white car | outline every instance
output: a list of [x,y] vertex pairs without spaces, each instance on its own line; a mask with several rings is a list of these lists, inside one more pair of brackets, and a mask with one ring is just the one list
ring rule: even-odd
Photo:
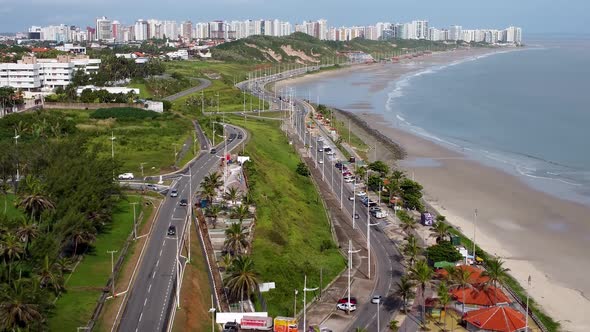
[[351,303],[341,303],[337,304],[337,309],[345,311],[355,311],[356,309],[356,305]]
[[359,191],[361,192],[356,193],[357,196],[362,197],[366,196],[366,193],[363,191]]
[[348,177],[350,178],[344,178],[344,182],[349,183],[350,183],[354,182],[354,178]]
[[121,180],[130,180],[134,179],[134,177],[133,173],[125,173],[118,175],[118,179]]
[[371,303],[376,304],[381,304],[383,300],[382,301],[382,296],[378,295],[371,297]]
[[335,155],[335,152],[333,151],[329,151],[325,154],[330,155]]
[[319,165],[320,164],[323,164],[324,163],[323,160],[318,160]]

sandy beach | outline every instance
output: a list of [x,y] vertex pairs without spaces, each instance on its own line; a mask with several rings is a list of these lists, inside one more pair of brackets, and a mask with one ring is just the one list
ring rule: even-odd
[[[483,249],[502,258],[513,275],[525,288],[528,275],[532,278],[531,296],[556,320],[560,322],[564,331],[590,331],[590,317],[584,314],[590,311],[590,282],[586,281],[586,274],[590,273],[590,260],[586,252],[589,247],[590,239],[589,207],[579,204],[559,199],[533,189],[516,177],[497,169],[488,167],[470,159],[462,154],[392,126],[381,116],[371,112],[371,103],[362,101],[350,106],[357,117],[361,118],[373,129],[390,138],[405,150],[406,156],[398,165],[424,186],[426,200],[442,214],[455,226],[471,237],[473,233],[474,209],[478,209],[476,241]],[[487,50],[479,50],[451,52],[415,59],[412,63],[360,66],[303,77],[282,83],[288,85],[320,78],[336,78],[345,76],[350,71],[373,71],[374,81],[354,84],[370,84],[370,91],[384,90],[392,80],[408,73],[431,66],[456,61],[462,58],[491,52]],[[375,142],[373,135],[355,124],[352,129],[367,142]],[[393,161],[395,152],[383,147],[378,150],[378,159]]]

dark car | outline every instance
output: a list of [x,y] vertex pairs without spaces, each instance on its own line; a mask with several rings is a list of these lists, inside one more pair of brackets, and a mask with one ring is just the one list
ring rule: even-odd
[[[339,305],[341,303],[347,303],[349,298],[345,297],[338,300]],[[354,297],[350,297],[350,303],[355,304],[357,304],[357,299]]]
[[184,198],[180,200],[179,205],[182,206],[187,206],[188,204],[187,199]]
[[216,148],[211,148],[210,153],[213,154],[217,153],[217,152]]
[[244,138],[243,137],[243,135],[242,134],[238,134],[237,138],[240,139]]
[[237,322],[228,322],[224,325],[223,332],[238,332],[239,330],[239,326]]
[[168,229],[167,234],[169,236],[175,236],[176,234],[176,229],[174,225],[170,225]]

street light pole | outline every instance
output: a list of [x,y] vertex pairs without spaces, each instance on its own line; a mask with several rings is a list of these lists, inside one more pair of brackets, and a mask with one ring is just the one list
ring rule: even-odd
[[477,213],[478,212],[477,207],[474,211],[474,222],[473,227],[474,225],[473,243],[473,262],[475,265],[476,259],[476,231]]
[[214,304],[213,295],[211,295],[211,301],[212,305],[210,309],[209,308],[209,312],[211,312],[212,318],[212,332],[215,332],[215,315],[216,309]]
[[133,228],[134,240],[138,239],[137,238],[136,223],[136,205],[139,203],[137,202],[133,202],[129,203],[133,206],[133,224],[134,230]]
[[298,291],[296,288],[294,291],[294,313],[293,317],[296,317],[297,313],[296,308],[296,304]]
[[304,286],[303,293],[304,300],[303,298],[304,306],[304,313],[303,311],[304,318],[303,322],[304,332],[306,329],[306,307],[307,309],[306,300],[306,293],[309,291],[314,291],[318,289],[317,287],[315,288],[307,288],[307,283],[306,285],[307,280],[307,276],[305,274],[304,279]]
[[527,293],[526,302],[525,323],[525,332],[528,332],[528,328],[529,312],[529,293],[531,285],[531,277],[529,274],[528,279]]
[[353,251],[352,248],[352,242],[349,238],[348,260],[348,286],[347,290],[348,294],[348,308],[347,312],[350,313],[350,309],[351,297],[350,292],[351,294],[351,276],[352,262],[352,254],[360,252],[360,250]]
[[118,252],[115,250],[110,250],[112,251],[107,251],[107,253],[111,254],[111,267],[112,285],[112,295],[113,299],[116,295],[115,294],[115,284],[114,265],[114,254]]
[[144,176],[144,166],[146,163],[144,162],[142,163],[140,163],[140,167],[142,176],[143,179]]
[[18,150],[18,140],[20,137],[20,136],[15,128],[15,137],[14,135],[15,143],[15,148],[17,156],[17,160],[16,175],[16,181],[18,182],[20,177],[19,173]]
[[353,202],[352,217],[352,221],[353,229],[356,229],[356,212],[355,214],[356,206],[356,178],[355,176],[353,183]]
[[116,137],[114,137],[114,134],[112,130],[112,134],[110,139],[112,144],[111,143],[112,147],[112,158],[114,161],[114,139],[115,141]]
[[[344,176],[344,172],[341,172],[342,176],[341,179],[340,202],[340,210],[344,209],[343,208],[343,190]],[[334,171],[334,170],[332,167],[332,175]]]

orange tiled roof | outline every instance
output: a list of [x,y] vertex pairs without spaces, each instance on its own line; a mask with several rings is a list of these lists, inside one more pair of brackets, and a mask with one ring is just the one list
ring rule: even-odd
[[524,314],[512,308],[503,306],[496,306],[498,307],[485,308],[469,312],[464,315],[463,319],[473,325],[480,329],[492,331],[505,332],[512,332],[520,330],[524,328],[526,324]]
[[[477,285],[485,283],[489,281],[489,277],[485,276],[482,276],[483,270],[476,267],[471,266],[467,265],[461,265],[456,267],[456,269],[466,270],[472,273],[469,279],[469,283],[473,285]],[[448,273],[445,269],[441,269],[437,271],[438,276],[443,279],[447,277]]]
[[455,289],[450,292],[454,299],[459,302],[471,305],[486,306],[492,306],[501,303],[511,303],[512,301],[507,297],[503,291],[492,286],[481,289],[475,288],[459,288]]

